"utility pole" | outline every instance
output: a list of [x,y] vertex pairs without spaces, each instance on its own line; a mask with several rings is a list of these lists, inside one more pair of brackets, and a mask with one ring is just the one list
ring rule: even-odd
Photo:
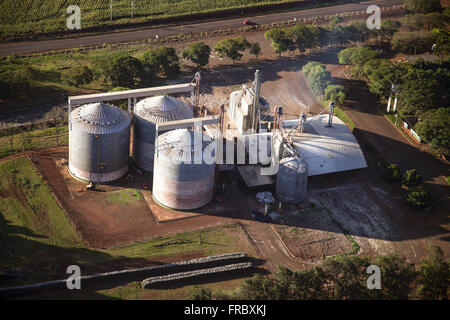
[[113,0],[110,0],[110,19],[112,22],[113,18]]
[[132,1],[131,4],[132,11],[131,12],[131,19],[133,19],[134,15],[134,1]]

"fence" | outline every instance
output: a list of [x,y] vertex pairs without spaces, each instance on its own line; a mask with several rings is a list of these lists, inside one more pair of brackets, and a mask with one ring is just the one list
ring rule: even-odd
[[[130,42],[124,42],[114,43],[76,48],[70,49],[27,54],[15,55],[15,58],[21,59],[64,54],[71,54],[81,52],[85,52],[107,48],[120,49],[134,47],[144,45],[156,45],[182,42],[186,41],[199,40],[203,38],[249,32],[262,31],[278,27],[284,27],[293,26],[299,24],[320,24],[325,23],[336,17],[340,17],[344,19],[350,19],[358,17],[366,17],[370,15],[364,10],[359,11],[347,12],[339,14],[320,16],[302,19],[295,19],[284,21],[258,25],[223,29],[211,31],[195,33],[190,33],[175,35],[159,38],[152,38]],[[381,7],[382,16],[393,16],[405,12],[404,5],[395,5],[397,6]],[[2,56],[0,60],[5,60],[8,56]]]
[[34,137],[27,133],[19,134],[0,138],[0,158],[23,151],[37,149],[41,149],[53,147],[64,146],[68,145],[68,136],[67,132],[59,134],[48,136],[42,136]]

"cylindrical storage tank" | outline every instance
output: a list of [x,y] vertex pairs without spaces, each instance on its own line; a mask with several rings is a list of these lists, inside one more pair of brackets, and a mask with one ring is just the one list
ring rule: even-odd
[[127,112],[114,106],[102,103],[85,104],[71,112],[71,122],[69,125],[69,172],[74,176],[82,180],[96,182],[107,182],[119,179],[128,172],[128,167],[130,144],[130,129],[131,117]]
[[308,168],[306,163],[303,158],[293,157],[287,157],[280,160],[276,184],[276,198],[283,203],[298,204],[304,201],[306,197],[307,190]]
[[216,142],[211,140],[207,135],[201,132],[184,129],[179,129],[167,132],[157,138],[154,164],[153,187],[153,196],[156,201],[163,205],[174,209],[187,210],[198,208],[203,206],[210,202],[213,196],[214,190],[215,166],[216,159],[215,158]]
[[156,127],[156,123],[193,118],[193,108],[184,102],[169,96],[154,96],[156,97],[147,98],[137,103],[134,111],[135,115],[133,134],[133,159],[137,166],[148,171],[153,171],[154,157],[154,148]]

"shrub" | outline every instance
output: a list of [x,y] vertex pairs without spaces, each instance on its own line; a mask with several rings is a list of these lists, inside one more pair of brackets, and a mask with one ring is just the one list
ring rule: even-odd
[[71,85],[78,87],[81,85],[91,83],[94,77],[94,75],[93,70],[86,66],[77,66],[70,69],[64,73],[65,78],[65,82],[66,82]]
[[379,53],[367,47],[356,47],[354,48],[348,48],[340,51],[338,55],[339,63],[342,64],[350,64],[352,65],[363,64],[368,61],[377,57]]
[[404,0],[404,2],[406,9],[412,12],[417,13],[428,13],[432,12],[441,11],[442,9],[440,2],[440,0]]
[[384,169],[383,177],[386,181],[396,183],[398,183],[402,181],[402,173],[400,169],[397,164],[392,164],[388,166],[387,166],[385,170]]
[[405,186],[410,187],[416,186],[420,184],[422,180],[421,176],[417,171],[416,169],[410,169],[412,170],[408,170],[403,174],[403,178],[402,181]]
[[249,52],[251,52],[249,53],[255,55],[256,60],[261,53],[261,48],[259,44],[260,43],[255,42],[253,43],[251,43]]
[[405,199],[406,203],[410,206],[414,208],[423,208],[427,207],[431,205],[431,198],[429,194],[426,189],[425,190],[422,186],[418,186],[410,189]]
[[14,70],[9,70],[4,72],[0,74],[0,92],[1,96],[6,97],[23,96],[27,96],[30,92],[31,85],[29,80],[32,79],[32,75],[28,69],[32,69],[29,67],[25,69],[22,68]]
[[437,109],[428,111],[422,114],[420,121],[416,124],[415,128],[418,134],[429,143],[432,147],[443,150],[442,151],[447,154],[450,154],[450,108],[439,108]]
[[407,33],[396,33],[391,41],[391,47],[393,51],[395,51],[407,54],[416,54],[423,53],[429,51],[434,43],[434,35],[430,32],[411,32]]
[[346,96],[343,86],[337,85],[330,85],[325,89],[324,96],[325,100],[333,100],[336,104],[338,106],[342,106],[344,103]]

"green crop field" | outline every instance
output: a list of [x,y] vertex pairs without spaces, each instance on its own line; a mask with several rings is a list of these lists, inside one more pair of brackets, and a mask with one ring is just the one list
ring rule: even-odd
[[28,1],[4,0],[0,3],[0,33],[4,38],[26,35],[54,32],[67,32],[67,8],[71,5],[79,5],[81,12],[81,29],[109,24],[117,24],[143,22],[161,18],[199,13],[213,12],[217,10],[273,3],[289,2],[294,0],[204,0],[200,1],[182,0],[134,0],[134,18],[131,20],[131,0],[113,0],[113,22],[110,21],[110,0],[81,0],[77,1],[67,0],[38,0]]

